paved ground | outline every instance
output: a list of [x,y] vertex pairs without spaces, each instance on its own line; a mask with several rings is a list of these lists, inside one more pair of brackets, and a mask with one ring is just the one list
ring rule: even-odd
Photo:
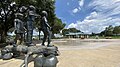
[[[120,40],[118,39],[100,39],[96,40],[92,39],[87,39],[83,40],[79,39],[60,39],[58,40],[53,40],[52,43],[58,46],[61,53],[62,54],[58,57],[59,61],[58,66],[56,67],[120,67]],[[23,61],[24,60],[16,59],[12,59],[10,60],[5,61],[1,60],[0,61],[0,67],[19,67],[20,65]],[[33,67],[33,62],[28,65],[31,67]]]

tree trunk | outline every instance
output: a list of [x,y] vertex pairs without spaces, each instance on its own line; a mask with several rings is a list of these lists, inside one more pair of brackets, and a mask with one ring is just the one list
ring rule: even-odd
[[6,26],[6,21],[7,23],[6,19],[7,21],[7,15],[5,13],[5,19],[4,17],[5,21],[3,22],[2,20],[2,23],[4,23],[4,25],[2,25],[1,36],[1,43],[5,43],[6,41],[7,32],[5,31],[7,31]]
[[6,42],[6,38],[7,34],[5,31],[2,31],[1,36],[1,43],[5,43]]
[[1,41],[1,37],[2,39],[1,35],[2,36],[0,32],[0,43]]
[[39,41],[41,39],[40,36],[41,30],[39,30]]
[[52,39],[55,38],[54,33],[50,32],[52,33],[51,36]]

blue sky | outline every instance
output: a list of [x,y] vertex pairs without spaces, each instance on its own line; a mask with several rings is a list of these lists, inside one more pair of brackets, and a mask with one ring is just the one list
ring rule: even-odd
[[105,28],[106,27],[110,25],[116,26],[120,25],[120,0],[56,0],[56,5],[55,3],[56,8],[55,12],[58,18],[62,19],[63,22],[67,24],[66,27],[67,28],[76,28],[86,33],[90,33],[95,32],[93,33],[98,33],[104,30]]

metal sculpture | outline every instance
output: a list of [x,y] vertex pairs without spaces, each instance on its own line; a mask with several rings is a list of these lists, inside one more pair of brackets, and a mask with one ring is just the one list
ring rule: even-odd
[[23,37],[25,29],[24,28],[24,22],[22,20],[23,18],[23,14],[19,13],[16,13],[15,16],[16,17],[14,21],[15,33],[16,34],[15,41],[17,45],[19,45],[23,42],[24,38]]
[[41,26],[42,30],[41,28],[42,32],[43,30],[44,36],[43,40],[42,45],[45,46],[45,42],[48,36],[48,42],[47,46],[50,46],[51,38],[51,31],[50,33],[51,28],[49,24],[48,25],[47,16],[48,15],[46,11],[42,11],[42,15]]
[[29,46],[34,45],[32,43],[33,31],[33,23],[35,19],[35,7],[31,5],[30,5],[28,9],[28,15],[27,28],[27,43]]
[[[26,27],[27,33],[26,43],[22,43],[24,40],[25,37],[24,33],[25,35],[25,28],[24,30],[25,26],[23,20],[22,22],[23,18],[23,14],[21,13],[16,13],[15,16],[16,17],[14,21],[15,25],[15,33],[16,35],[15,42],[10,44],[10,45],[7,46],[2,49],[0,54],[0,58],[4,60],[8,60],[16,57],[21,56],[21,53],[24,54],[25,58],[23,63],[19,66],[22,67],[28,67],[28,66],[29,61],[27,60],[31,58],[28,58],[32,55],[36,54],[36,57],[34,57],[34,67],[56,67],[58,62],[58,60],[56,56],[60,55],[59,54],[58,48],[55,46],[50,45],[51,39],[51,34],[50,30],[51,28],[48,23],[47,18],[47,13],[46,11],[42,11],[42,17],[41,24],[42,30],[44,34],[44,38],[42,44],[42,45],[37,46],[32,43],[33,29],[33,23],[35,20],[35,7],[31,5],[32,6],[29,6],[28,10],[28,14],[27,18],[28,18],[26,23]],[[48,44],[49,45],[45,46],[45,44],[44,44],[47,38],[48,36]],[[27,46],[26,44],[27,42]],[[24,34],[24,37],[23,36]]]

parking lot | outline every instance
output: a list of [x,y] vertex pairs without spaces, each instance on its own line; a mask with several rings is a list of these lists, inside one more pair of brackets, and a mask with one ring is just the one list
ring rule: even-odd
[[[120,40],[118,39],[83,39],[85,40],[77,39],[59,39],[55,40],[52,40],[52,44],[57,45],[59,49],[61,54],[59,55],[61,56],[58,56],[59,63],[58,63],[57,67],[120,67]],[[24,60],[18,59],[13,59],[9,60],[0,60],[0,67],[19,67],[20,65],[23,61]],[[29,67],[33,67],[33,63],[32,61],[29,65]]]

